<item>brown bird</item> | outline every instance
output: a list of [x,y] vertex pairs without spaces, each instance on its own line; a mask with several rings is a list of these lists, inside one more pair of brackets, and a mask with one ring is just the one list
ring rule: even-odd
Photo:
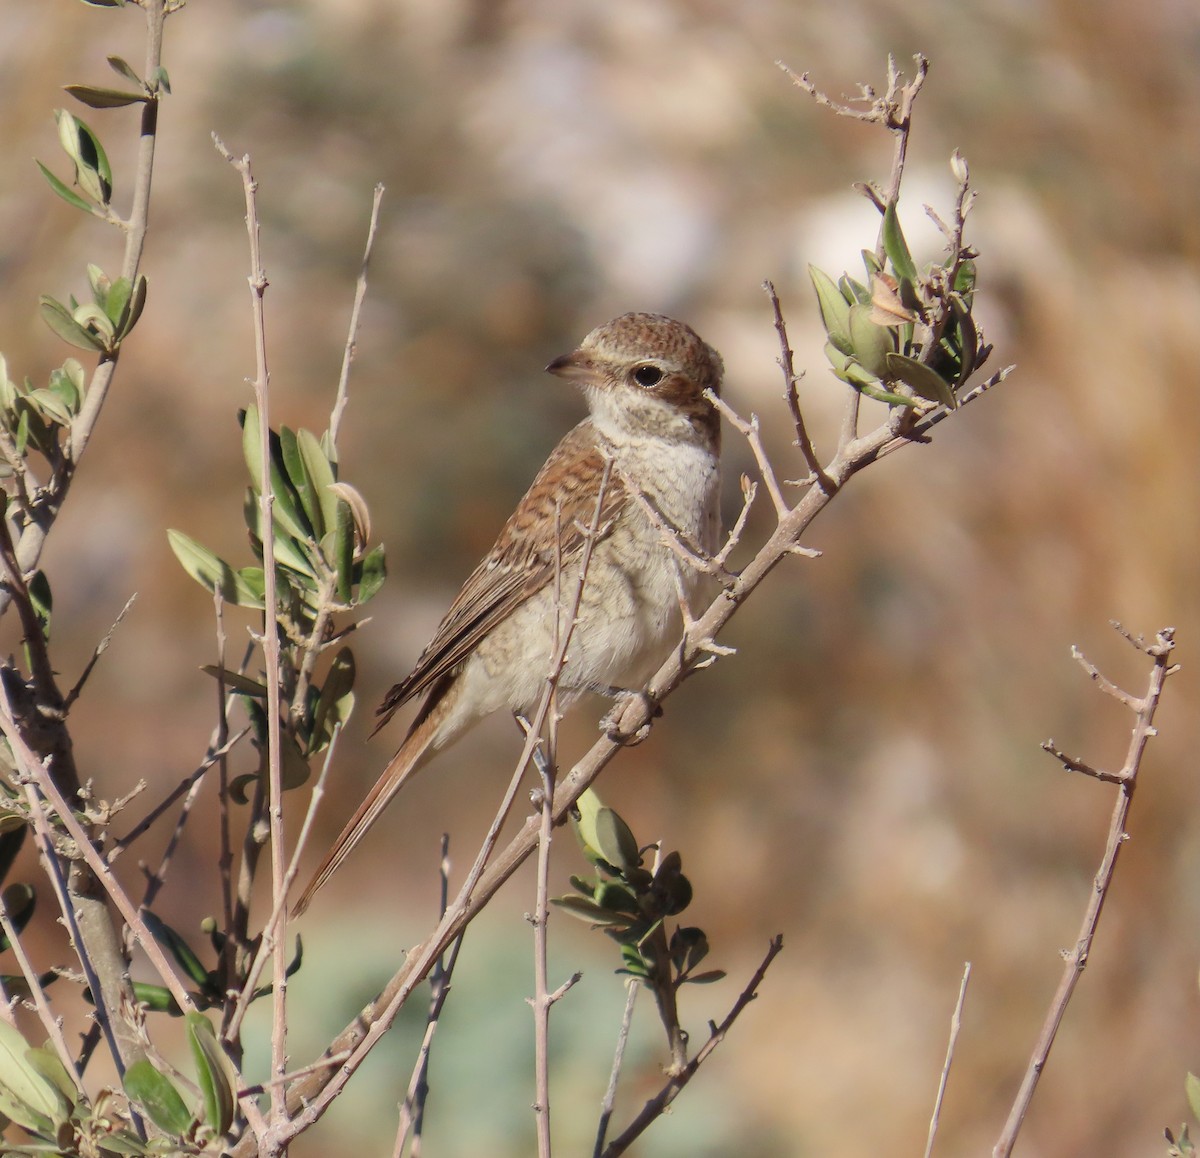
[[586,691],[639,688],[663,659],[665,646],[680,630],[678,575],[686,595],[700,586],[701,573],[679,560],[631,486],[684,541],[711,555],[719,538],[719,416],[704,391],[719,392],[723,371],[722,358],[687,325],[660,315],[631,312],[593,330],[573,353],[555,359],[546,370],[583,388],[591,414],[556,446],[489,552],[471,574],[410,674],[391,689],[378,710],[381,728],[403,704],[421,692],[426,697],[401,746],[321,864],[295,908],[299,914],[369,830],[404,783],[432,755],[485,716],[502,709],[530,715],[542,697],[555,643],[559,603],[574,599],[587,527],[593,522],[608,461],[612,464],[603,496],[600,537],[593,548],[558,689],[562,705]]

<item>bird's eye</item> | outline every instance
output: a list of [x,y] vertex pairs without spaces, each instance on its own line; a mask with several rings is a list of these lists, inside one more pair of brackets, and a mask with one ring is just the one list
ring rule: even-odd
[[642,365],[635,370],[633,376],[636,382],[643,387],[652,387],[658,384],[663,378],[663,371],[655,365]]

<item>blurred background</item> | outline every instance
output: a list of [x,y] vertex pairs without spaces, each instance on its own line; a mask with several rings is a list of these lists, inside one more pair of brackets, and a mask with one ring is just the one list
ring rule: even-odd
[[[1119,766],[1133,718],[1092,686],[1068,655],[1072,643],[1133,692],[1144,690],[1149,666],[1107,626],[1115,617],[1136,633],[1176,625],[1183,672],[1169,684],[1099,937],[1021,1138],[1021,1155],[1159,1155],[1185,1115],[1184,1071],[1200,1068],[1200,846],[1196,826],[1198,493],[1200,280],[1200,9],[1174,0],[1002,4],[679,0],[352,0],[283,3],[207,0],[168,22],[165,56],[174,91],[162,110],[144,319],[123,354],[113,397],[45,560],[55,595],[56,662],[68,686],[132,592],[139,597],[72,716],[79,768],[111,799],[145,777],[155,800],[200,762],[213,722],[211,601],[175,565],[164,531],[180,527],[237,564],[250,561],[240,512],[245,477],[235,416],[254,371],[241,186],[209,138],[251,155],[260,187],[274,422],[325,429],[375,182],[388,186],[342,441],[344,476],[366,495],[391,574],[357,642],[359,713],[343,744],[319,839],[330,840],[399,741],[402,724],[367,745],[371,708],[406,670],[552,445],[584,413],[580,398],[540,369],[613,314],[643,308],[682,317],[724,353],[730,404],[761,415],[782,475],[802,474],[790,442],[764,277],[776,281],[788,319],[812,431],[827,456],[844,395],[825,367],[807,262],[839,275],[875,240],[876,215],[850,183],[887,176],[892,144],[882,133],[820,110],[773,64],[779,58],[835,97],[883,82],[886,54],[933,61],[916,113],[903,218],[921,258],[939,252],[921,202],[949,211],[951,150],[962,149],[981,194],[968,233],[981,252],[979,314],[1011,381],[937,430],[933,445],[897,454],[858,477],[811,533],[823,557],[783,565],[735,619],[724,641],[739,650],[672,698],[650,741],[614,762],[598,787],[641,837],[681,851],[724,983],[684,993],[684,1016],[696,1039],[723,1016],[776,931],[787,944],[753,1005],[680,1103],[635,1150],[644,1156],[921,1154],[963,962],[974,967],[937,1153],[990,1153],[1073,940],[1103,848],[1114,789],[1065,772],[1038,747],[1046,737],[1097,765]],[[117,267],[120,237],[52,197],[30,157],[65,173],[51,114],[68,82],[113,83],[104,54],[143,57],[140,13],[0,0],[6,164],[0,168],[0,340],[11,374],[39,381],[68,354],[37,318],[38,294],[84,294],[86,262]],[[492,720],[421,776],[305,919],[306,961],[293,986],[293,1062],[303,1064],[374,993],[433,919],[439,834],[449,830],[460,880],[519,747],[510,721]],[[530,876],[513,881],[470,934],[435,1053],[426,1145],[443,1156],[532,1152]],[[556,1131],[563,1154],[588,1152],[624,995],[608,939],[564,919],[554,922],[554,971],[586,976],[553,1015]],[[417,1008],[298,1155],[388,1152],[422,1014]],[[187,934],[219,907],[210,791],[176,861],[159,909]],[[660,1081],[661,1032],[645,999],[617,1119],[628,1118]],[[104,137],[125,209],[137,113],[76,110]],[[604,705],[590,703],[564,727],[564,758],[585,750]],[[727,513],[736,513],[747,448],[727,431]],[[556,844],[555,891],[583,866],[568,836]],[[759,542],[771,525],[764,499],[746,539]],[[231,615],[231,653],[252,621]],[[140,849],[153,864],[167,831]]]

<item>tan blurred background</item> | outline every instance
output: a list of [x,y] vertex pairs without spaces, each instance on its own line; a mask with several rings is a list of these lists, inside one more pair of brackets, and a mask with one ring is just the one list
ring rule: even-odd
[[[346,0],[284,4],[195,1],[168,26],[165,56],[175,93],[164,105],[149,250],[150,305],[120,365],[117,389],[46,559],[56,598],[56,661],[68,684],[132,591],[140,596],[73,717],[80,767],[111,797],[146,777],[160,794],[198,762],[212,723],[210,602],[175,566],[164,531],[174,525],[246,563],[236,413],[253,370],[240,187],[209,138],[251,153],[260,188],[275,420],[321,430],[327,421],[374,182],[388,186],[342,450],[388,550],[391,579],[358,643],[360,717],[345,740],[322,836],[332,837],[400,734],[363,744],[371,707],[406,668],[545,454],[583,406],[539,368],[616,312],[649,308],[685,318],[725,354],[730,403],[762,414],[784,474],[801,473],[790,459],[764,277],[780,287],[816,433],[827,450],[842,395],[824,369],[805,264],[853,269],[876,224],[850,182],[885,175],[891,147],[881,134],[819,110],[772,65],[779,57],[836,96],[882,78],[886,53],[933,60],[912,145],[907,221],[919,234],[923,199],[947,207],[950,150],[963,149],[981,193],[970,234],[982,252],[979,310],[1011,382],[938,430],[934,446],[897,455],[857,478],[812,534],[824,557],[784,566],[735,620],[726,640],[739,652],[673,698],[651,741],[613,764],[599,787],[643,837],[681,850],[724,983],[689,994],[683,1009],[695,1035],[726,1010],[776,930],[787,949],[730,1039],[640,1155],[920,1155],[963,961],[975,963],[938,1154],[990,1153],[1085,906],[1111,809],[1113,789],[1065,773],[1037,747],[1044,737],[1108,767],[1122,759],[1130,717],[1091,687],[1067,654],[1074,644],[1139,693],[1148,669],[1105,625],[1114,617],[1141,633],[1176,624],[1184,670],[1169,686],[1101,932],[1020,1143],[1021,1155],[1162,1155],[1162,1127],[1184,1119],[1183,1073],[1200,1067],[1200,850],[1196,825],[1198,482],[1200,9],[1175,0],[1016,4],[666,0]],[[65,354],[36,317],[37,294],[83,293],[85,262],[118,265],[119,238],[50,196],[29,157],[62,170],[51,115],[66,82],[110,83],[105,53],[142,59],[141,17],[72,3],[0,1],[5,163],[0,169],[0,342],[11,371],[40,380]],[[462,874],[518,745],[508,721],[492,721],[424,776],[306,919],[307,961],[294,986],[297,1065],[352,1016],[431,919],[438,834],[449,829]],[[469,940],[436,1052],[427,1146],[440,1156],[531,1153],[529,879],[511,884]],[[555,1013],[556,1122],[562,1154],[587,1153],[623,996],[607,940],[558,921],[554,969],[587,976]],[[387,1153],[419,1010],[332,1121],[296,1154]],[[203,812],[178,860],[160,909],[187,932],[217,905],[211,813]],[[654,1086],[662,1053],[647,1001],[621,1118]],[[125,206],[135,114],[83,112],[109,146]],[[733,433],[727,443],[729,514],[749,455]],[[567,755],[590,742],[597,704],[566,728]],[[559,892],[580,861],[564,839],[553,870]]]

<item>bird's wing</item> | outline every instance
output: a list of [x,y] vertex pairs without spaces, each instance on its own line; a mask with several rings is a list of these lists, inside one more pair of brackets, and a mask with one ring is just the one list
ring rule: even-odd
[[[588,529],[594,521],[600,482],[605,473],[607,460],[590,419],[583,421],[560,441],[505,525],[491,551],[472,572],[410,674],[390,690],[377,711],[379,730],[401,705],[452,672],[497,624],[554,579],[556,563],[566,564],[581,551]],[[601,504],[599,524],[601,530],[625,500],[624,488],[618,477],[610,473]]]

